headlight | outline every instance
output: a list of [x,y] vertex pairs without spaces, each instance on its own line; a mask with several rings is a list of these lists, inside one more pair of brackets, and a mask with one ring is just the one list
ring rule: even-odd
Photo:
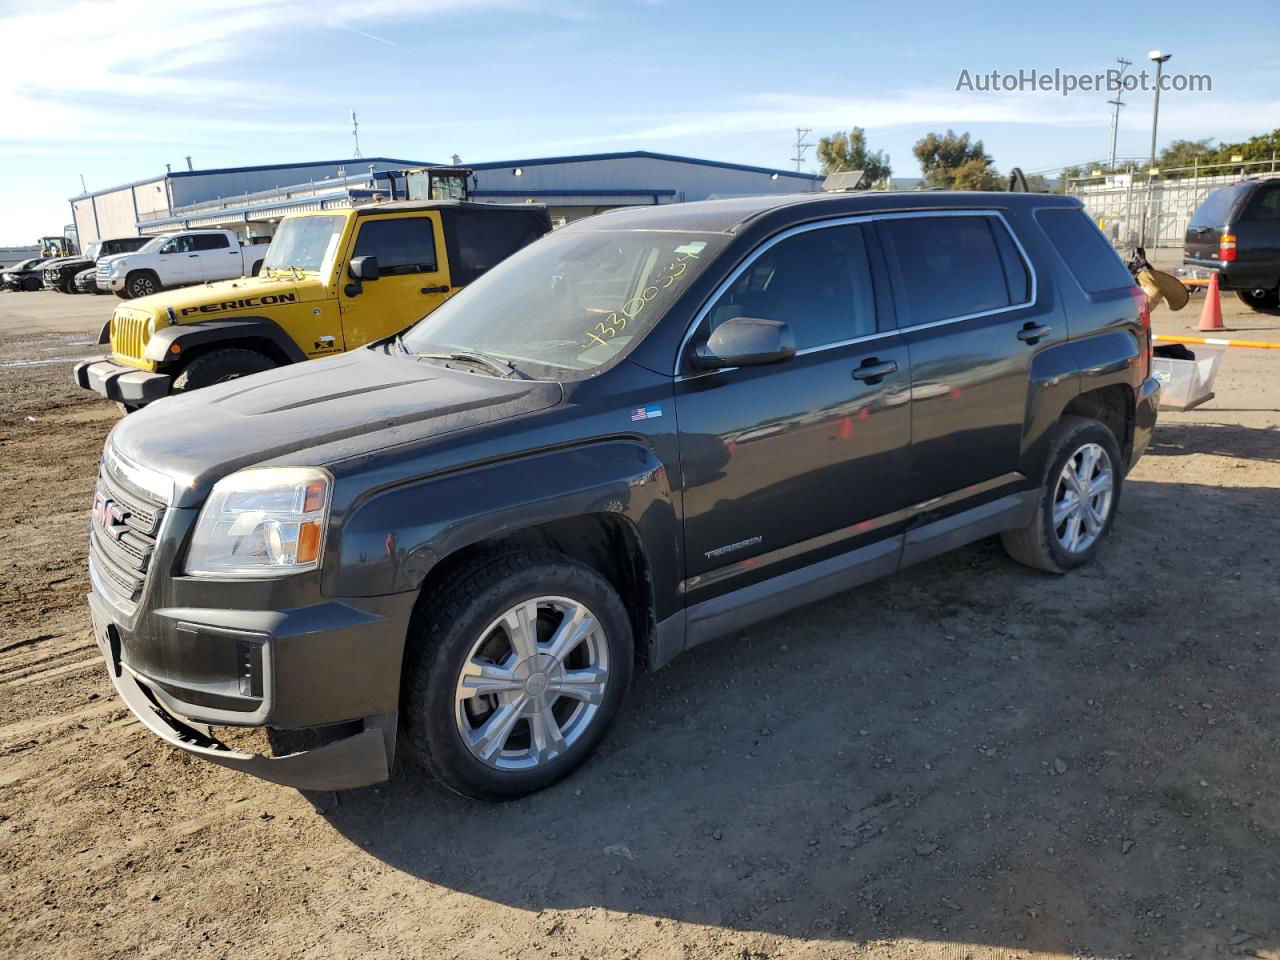
[[190,575],[244,577],[280,576],[315,569],[322,553],[332,483],[327,473],[316,468],[249,468],[226,477],[215,485],[198,518],[184,569]]
[[114,262],[110,264],[109,271],[109,275],[113,276],[117,276],[121,271],[123,264],[119,262]]

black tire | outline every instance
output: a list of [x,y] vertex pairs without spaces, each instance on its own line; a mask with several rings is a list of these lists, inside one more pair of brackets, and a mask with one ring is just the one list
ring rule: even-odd
[[28,277],[21,280],[21,289],[26,292],[33,292],[41,289],[42,284],[39,279],[32,277]]
[[1280,306],[1280,288],[1267,290],[1263,289],[1240,290],[1236,291],[1238,299],[1245,304],[1255,310],[1273,310]]
[[[1003,545],[1013,559],[1028,566],[1055,574],[1061,574],[1090,562],[1095,556],[1111,530],[1121,496],[1124,469],[1118,442],[1109,428],[1099,421],[1078,416],[1063,416],[1055,430],[1034,518],[1024,527],[1001,534]],[[1088,546],[1076,551],[1068,551],[1060,541],[1053,517],[1059,482],[1068,461],[1089,443],[1101,447],[1109,461],[1112,491],[1105,518],[1100,530]]]
[[[513,799],[545,788],[569,775],[587,759],[617,715],[629,685],[634,662],[634,642],[630,619],[616,591],[600,573],[560,553],[538,550],[493,555],[455,573],[423,597],[411,625],[402,699],[402,728],[410,754],[447,787],[467,797],[491,800]],[[608,682],[591,724],[562,753],[527,770],[499,770],[477,757],[466,745],[455,718],[455,691],[464,663],[483,631],[507,610],[534,597],[561,597],[587,606],[603,631],[608,658]]]
[[204,353],[187,363],[173,381],[172,390],[176,393],[197,389],[274,368],[276,364],[272,359],[257,351],[241,348],[225,348]]
[[125,287],[125,291],[128,295],[127,299],[134,299],[153,294],[159,292],[162,288],[155,274],[150,271],[138,271],[128,276]]

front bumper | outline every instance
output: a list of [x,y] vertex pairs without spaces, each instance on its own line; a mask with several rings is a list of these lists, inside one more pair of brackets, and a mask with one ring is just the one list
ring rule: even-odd
[[1133,442],[1128,466],[1130,470],[1145,453],[1150,444],[1157,420],[1160,389],[1160,382],[1153,377],[1149,377],[1140,386],[1136,397]]
[[135,405],[142,405],[169,395],[172,379],[169,375],[148,372],[125,365],[105,357],[83,361],[74,367],[74,379],[79,387],[94,391],[107,399]]
[[[398,688],[403,635],[390,643],[395,627],[385,619],[336,604],[294,611],[207,611],[188,609],[155,611],[151,618],[168,620],[172,629],[135,630],[98,591],[97,583],[88,598],[95,637],[119,696],[147,729],[171,746],[212,762],[276,783],[301,789],[332,790],[359,787],[388,780],[394,756],[397,713],[382,687]],[[313,748],[277,756],[233,750],[214,735],[209,724],[336,733],[338,737]],[[202,614],[255,629],[235,629],[190,621]],[[360,677],[371,668],[378,674],[392,673],[373,684],[361,684]],[[280,726],[269,722],[277,713],[288,721]],[[372,711],[359,716],[361,702]]]

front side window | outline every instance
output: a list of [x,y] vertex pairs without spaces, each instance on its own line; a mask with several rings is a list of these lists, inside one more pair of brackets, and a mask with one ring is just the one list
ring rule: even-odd
[[263,262],[263,272],[275,269],[294,269],[312,272],[327,273],[334,261],[346,218],[339,216],[302,216],[284,219],[272,239]]
[[722,295],[708,313],[707,335],[725,321],[738,317],[776,320],[789,325],[799,351],[868,335],[876,331],[875,305],[862,225],[856,223],[805,231],[777,242],[755,257]]
[[186,253],[193,252],[194,238],[189,235],[183,235],[174,238],[168,242],[161,248],[160,253],[165,254]]
[[428,217],[405,217],[401,218],[365,221],[361,226],[353,257],[373,256],[377,258],[380,277],[435,272],[437,265],[433,220]]
[[511,360],[522,367],[545,367],[550,375],[570,379],[591,376],[613,364],[636,346],[731,239],[723,234],[657,230],[568,230],[546,235],[500,263],[415,325],[403,338],[409,352],[421,353],[445,350],[473,350]]
[[1011,279],[1006,270],[993,228],[998,226],[990,216],[907,217],[880,221],[879,227],[888,244],[891,265],[899,281],[899,294],[905,308],[905,316],[899,322],[907,326],[966,316],[1011,306],[1025,301],[1025,275],[1011,297]]

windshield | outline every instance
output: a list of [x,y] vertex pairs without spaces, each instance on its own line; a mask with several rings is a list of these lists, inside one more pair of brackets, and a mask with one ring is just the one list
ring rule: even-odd
[[1209,227],[1220,228],[1225,225],[1235,201],[1244,185],[1238,184],[1219,188],[1210,193],[1193,214],[1188,224],[1189,227]]
[[263,263],[263,270],[295,268],[306,271],[328,273],[335,257],[345,218],[340,216],[304,216],[283,220],[271,241]]
[[534,364],[589,377],[636,346],[730,238],[721,234],[661,231],[569,231],[547,235],[499,264],[414,326],[404,337],[404,346],[413,353],[475,351],[515,362],[519,366]]
[[140,247],[134,252],[145,252],[149,253],[156,252],[169,239],[171,235],[161,235],[155,237],[148,241]]
[[95,242],[88,246],[83,256],[88,259],[92,259],[96,260],[102,248],[102,242]]

